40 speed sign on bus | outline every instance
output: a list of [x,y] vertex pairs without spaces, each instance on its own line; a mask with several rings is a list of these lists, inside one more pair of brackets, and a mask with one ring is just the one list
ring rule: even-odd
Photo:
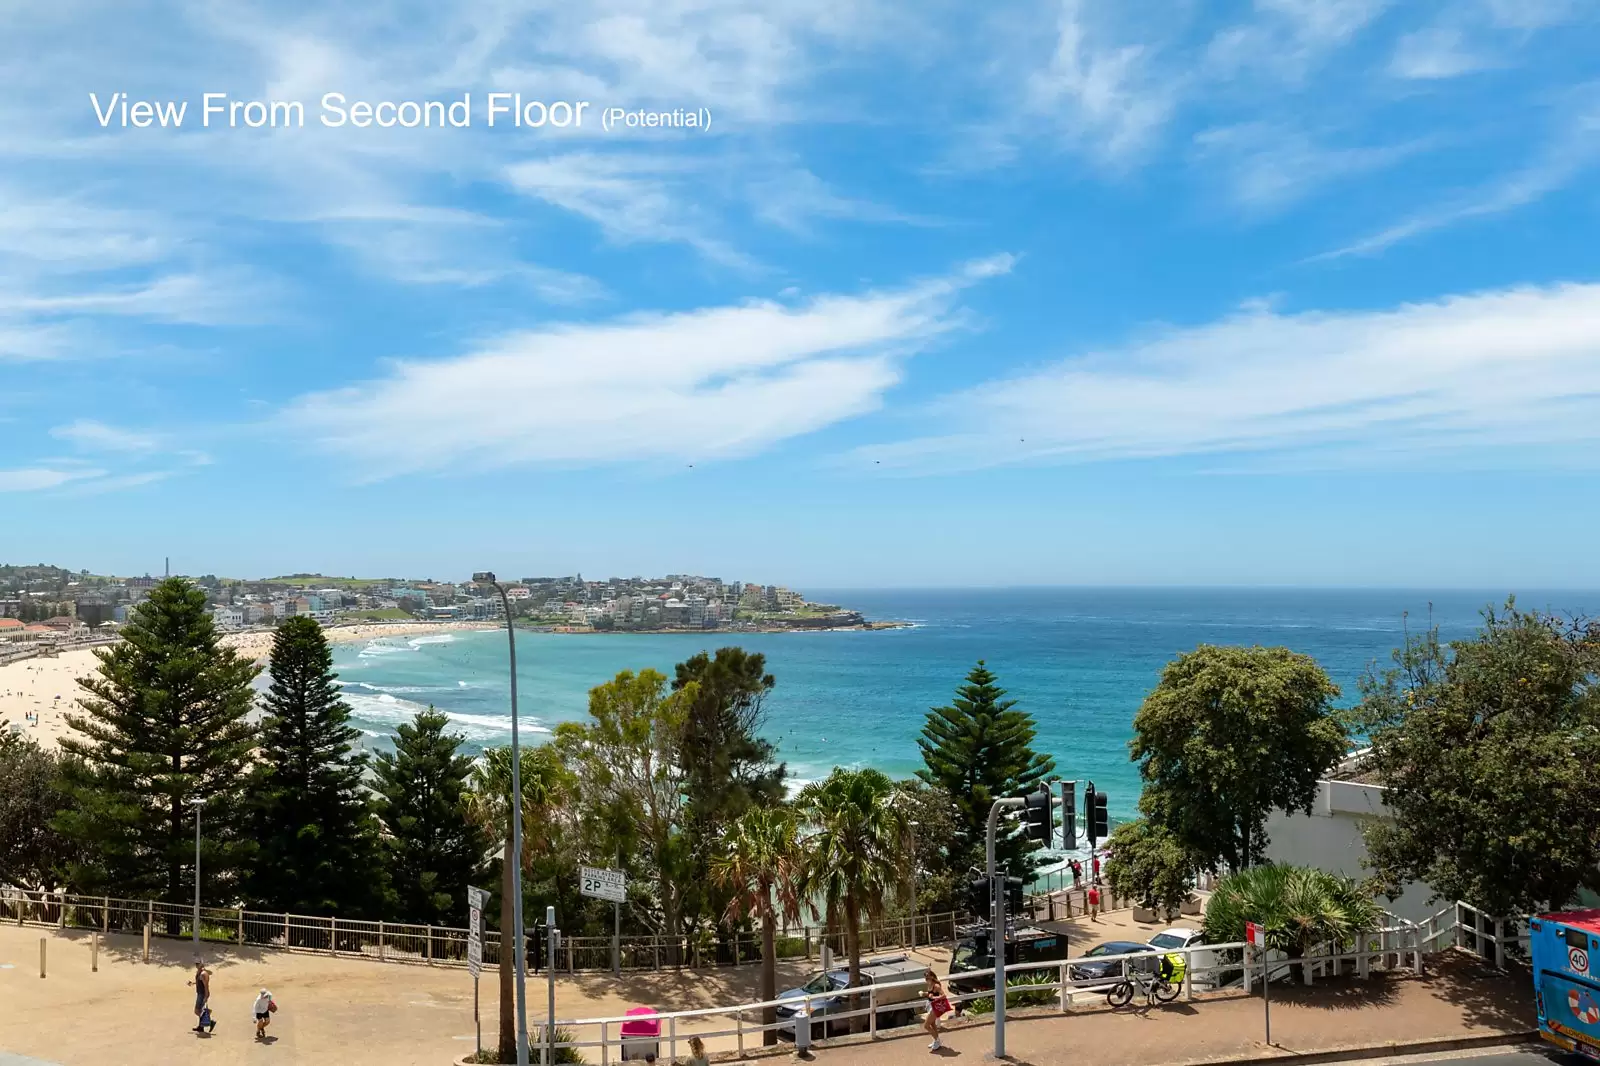
[[580,868],[580,895],[620,903],[626,902],[626,876],[623,872],[584,866]]

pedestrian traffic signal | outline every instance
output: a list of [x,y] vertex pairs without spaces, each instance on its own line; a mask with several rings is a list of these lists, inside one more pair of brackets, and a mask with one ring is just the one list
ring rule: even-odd
[[1052,846],[1054,841],[1052,811],[1052,796],[1046,787],[1026,794],[1024,812],[1028,838],[1047,847]]
[[1106,794],[1096,793],[1093,798],[1092,804],[1087,812],[1089,821],[1089,837],[1092,843],[1109,837],[1109,825]]
[[1013,916],[1020,915],[1024,908],[1024,882],[1022,878],[1006,877],[1006,904],[1008,913]]
[[1076,848],[1076,781],[1062,781],[1061,786],[1062,826],[1063,840],[1062,849],[1069,851]]

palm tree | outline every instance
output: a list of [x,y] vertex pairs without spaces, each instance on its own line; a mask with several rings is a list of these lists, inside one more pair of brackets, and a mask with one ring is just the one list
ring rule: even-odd
[[[499,969],[500,1000],[499,1021],[500,1061],[515,1061],[516,1051],[514,894],[512,845],[511,754],[509,746],[487,749],[472,771],[470,809],[474,819],[502,849],[502,867]],[[574,778],[549,746],[521,749],[520,781],[522,801],[522,868],[527,871],[535,857],[553,852]]]
[[[808,785],[797,797],[797,807],[812,830],[805,842],[805,894],[810,897],[813,914],[817,915],[816,898],[824,900],[829,921],[842,917],[849,964],[849,987],[860,986],[860,923],[863,912],[870,918],[880,917],[896,887],[902,885],[908,833],[905,816],[894,803],[895,785],[878,770],[836,768],[825,780]],[[860,1017],[852,1017],[852,1030],[859,1028]]]
[[1290,959],[1300,959],[1319,944],[1332,942],[1344,950],[1353,944],[1357,935],[1378,925],[1382,911],[1366,888],[1354,880],[1317,869],[1291,866],[1265,865],[1248,868],[1221,880],[1208,902],[1203,922],[1204,939],[1214,944],[1244,941],[1247,921],[1264,926],[1269,949],[1284,951]]
[[[803,882],[798,826],[792,812],[783,807],[752,807],[730,825],[721,853],[713,859],[710,869],[712,881],[732,893],[725,917],[736,922],[748,915],[760,920],[762,940],[761,1000],[776,1000],[776,939],[778,922],[798,920]],[[775,1006],[763,1008],[763,1043],[769,1046],[778,1043]]]

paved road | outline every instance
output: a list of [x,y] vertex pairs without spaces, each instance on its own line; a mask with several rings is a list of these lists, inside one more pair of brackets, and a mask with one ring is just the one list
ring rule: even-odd
[[1542,1042],[1537,1045],[1528,1045],[1524,1050],[1489,1049],[1469,1050],[1445,1054],[1404,1056],[1365,1060],[1359,1060],[1366,1066],[1423,1066],[1437,1063],[1452,1066],[1570,1066],[1581,1060],[1573,1056],[1569,1056],[1553,1048],[1546,1049]]

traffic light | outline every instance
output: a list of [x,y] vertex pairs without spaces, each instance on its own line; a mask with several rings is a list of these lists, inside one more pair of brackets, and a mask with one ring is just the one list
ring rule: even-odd
[[1047,847],[1053,845],[1052,797],[1047,788],[1026,794],[1024,811],[1027,834],[1030,839]]
[[1076,781],[1062,781],[1061,786],[1063,849],[1070,851],[1076,847]]
[[1006,905],[1007,911],[1012,917],[1022,914],[1024,907],[1024,882],[1022,878],[1006,877]]
[[969,881],[967,897],[968,909],[971,914],[985,920],[989,919],[992,914],[991,881],[986,876]]
[[1092,843],[1109,837],[1109,824],[1107,806],[1107,796],[1103,793],[1096,793],[1093,798],[1092,804],[1087,812],[1089,823],[1089,836]]

